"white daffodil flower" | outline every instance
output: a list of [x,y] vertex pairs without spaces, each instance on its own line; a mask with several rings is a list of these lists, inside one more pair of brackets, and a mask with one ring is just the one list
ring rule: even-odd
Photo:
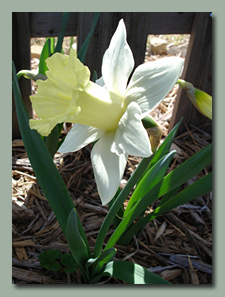
[[30,127],[37,130],[43,135],[47,136],[57,123],[65,121],[75,123],[59,149],[60,153],[74,152],[97,140],[91,152],[91,159],[98,191],[103,205],[108,203],[114,196],[117,191],[127,163],[128,155],[143,157],[149,157],[152,153],[148,135],[142,123],[142,119],[157,105],[161,102],[173,87],[180,75],[183,67],[183,59],[174,57],[166,58],[143,64],[137,67],[128,84],[128,79],[134,67],[134,59],[130,48],[126,40],[126,30],[123,20],[121,20],[111,40],[109,47],[104,54],[102,66],[102,77],[95,83],[89,81],[89,71],[76,57],[72,50],[68,57],[57,53],[45,61],[49,69],[47,81],[38,81],[38,92],[36,96],[30,96],[33,106],[40,120],[30,120]]

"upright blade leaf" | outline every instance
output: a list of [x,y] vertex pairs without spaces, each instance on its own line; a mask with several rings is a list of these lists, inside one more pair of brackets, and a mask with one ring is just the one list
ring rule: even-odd
[[86,54],[89,44],[94,33],[94,31],[98,21],[100,13],[95,12],[92,24],[91,29],[86,39],[82,45],[79,51],[77,56],[80,60],[83,63],[85,59]]
[[105,249],[113,247],[122,235],[130,226],[133,222],[142,212],[146,210],[147,207],[157,199],[160,189],[162,181],[162,179],[175,152],[171,152],[168,158],[164,157],[166,160],[161,164],[163,164],[161,167],[160,172],[162,176],[161,180],[142,197],[137,201],[124,218],[114,232],[110,238],[105,248]]
[[51,132],[47,137],[43,137],[45,143],[48,150],[49,150],[50,154],[52,157],[53,158],[59,147],[59,139],[63,125],[63,123],[60,123],[55,126]]
[[45,61],[46,61],[47,58],[50,57],[51,54],[50,49],[50,45],[51,43],[50,38],[48,38],[45,43],[42,49],[42,51],[40,56],[39,69],[39,73],[43,74],[44,76],[45,74],[45,73],[48,69]]
[[[162,183],[158,194],[158,198],[164,195],[160,203],[160,206],[167,202],[173,199],[171,193],[174,194],[179,188],[183,184],[202,170],[211,162],[212,158],[212,145],[210,144],[194,155],[183,163],[178,167],[171,172],[164,178]],[[152,213],[141,219],[133,226],[126,232],[120,240],[120,244],[128,244],[134,235],[138,233],[149,221],[153,213]],[[193,199],[192,197],[189,197],[189,201]],[[192,196],[195,197],[195,195]]]
[[120,240],[120,244],[128,245],[133,236],[139,232],[148,223],[158,216],[175,208],[181,205],[199,197],[211,191],[212,189],[212,178],[211,173],[206,176],[200,179],[193,184],[189,186],[179,193],[168,200],[165,200],[165,203],[160,203],[160,204],[155,210],[155,211],[149,214],[137,221],[135,225],[134,224],[123,237],[121,241]]
[[54,51],[55,53],[57,52],[61,53],[62,49],[62,46],[64,37],[67,24],[69,16],[69,12],[64,12],[63,15],[61,30],[58,38],[56,46]]
[[76,210],[74,209],[76,208],[72,209],[69,215],[66,228],[66,237],[71,251],[74,258],[79,265],[80,267],[84,267],[86,262],[91,257],[89,247],[83,239],[83,238],[80,233],[80,230],[78,221],[79,219]]
[[124,217],[126,216],[129,211],[137,201],[139,201],[146,193],[163,179],[166,171],[176,151],[172,151],[163,157],[150,168],[150,169],[141,180],[138,184],[137,188],[134,191],[132,195],[124,212]]
[[160,191],[159,197],[178,187],[186,182],[194,176],[195,176],[208,165],[209,165],[212,160],[212,144],[210,144],[192,156],[171,172],[164,178]]
[[132,262],[120,261],[110,261],[106,266],[103,275],[107,276],[108,275],[124,281],[127,283],[132,284],[168,284],[166,285],[171,284],[171,283],[162,278],[148,270],[137,264],[131,263]]
[[116,253],[116,249],[115,248],[111,248],[104,251],[102,253],[93,263],[91,267],[91,271],[92,271],[91,275],[92,277],[96,277],[96,276],[101,274],[104,268],[104,265],[108,263],[108,262],[112,260]]
[[130,192],[133,188],[140,178],[144,170],[145,170],[152,158],[152,156],[149,157],[142,160],[133,174],[128,181],[126,185],[120,193],[117,198],[113,204],[110,208],[108,213],[105,218],[104,222],[102,224],[95,244],[94,257],[98,257],[100,255],[103,243],[107,232],[114,218],[117,214],[121,207],[121,206],[126,199]]
[[212,191],[212,173],[209,173],[209,174],[201,178],[189,186],[167,201],[156,208],[155,211],[151,213],[152,216],[151,220],[155,217],[171,210],[194,199],[206,194]]
[[73,202],[65,185],[45,145],[37,131],[30,129],[29,125],[29,121],[30,117],[24,105],[19,88],[15,67],[13,62],[13,85],[14,97],[19,125],[21,134],[28,157],[29,158],[34,172],[39,184],[43,191],[65,235],[66,233],[66,226],[67,220],[71,210],[74,206]]

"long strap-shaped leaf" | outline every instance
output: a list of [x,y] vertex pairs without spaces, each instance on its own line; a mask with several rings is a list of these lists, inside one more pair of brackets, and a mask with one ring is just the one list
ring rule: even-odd
[[165,175],[167,169],[176,151],[172,151],[165,156],[163,157],[151,167],[149,171],[143,177],[134,191],[129,201],[124,213],[124,218],[136,202],[138,202],[146,193],[150,191],[151,187],[152,188],[161,181],[162,181]]
[[163,177],[173,157],[175,152],[172,151],[172,152],[167,155],[160,160],[161,162],[160,161],[161,166],[159,174],[161,175],[161,178],[159,178],[159,182],[152,188],[140,199],[134,205],[130,210],[126,216],[121,222],[112,235],[109,240],[105,248],[106,249],[113,247],[122,235],[130,226],[137,217],[152,203],[157,199],[160,189]]
[[58,38],[56,46],[54,52],[61,52],[62,50],[62,46],[64,37],[67,24],[69,16],[69,12],[64,12],[63,15],[61,30]]
[[76,210],[74,209],[76,208],[72,209],[68,218],[67,223],[66,231],[68,244],[74,258],[78,264],[81,270],[84,277],[86,283],[90,282],[89,281],[89,275],[88,271],[85,270],[85,265],[88,260],[91,256],[89,247],[88,246],[83,239],[80,232],[79,223],[78,224],[79,220]]
[[110,261],[106,266],[103,275],[107,276],[108,275],[124,281],[130,284],[171,284],[171,283],[162,278],[141,266],[140,265],[129,262],[123,261]]
[[[158,198],[164,195],[159,205],[160,206],[164,204],[167,200],[171,201],[172,197],[164,194],[172,193],[173,190],[177,190],[180,186],[186,182],[191,178],[197,174],[207,166],[212,160],[212,144],[210,144],[197,153],[191,157],[170,173],[164,178],[162,183],[158,194]],[[120,239],[120,244],[128,244],[133,236],[144,227],[149,221],[149,217],[152,217],[152,214],[141,219],[124,234],[122,239]],[[196,196],[192,193],[194,195],[189,197],[189,200],[191,200]],[[203,195],[205,190],[204,188],[201,188]],[[179,205],[183,202],[180,201]]]
[[91,29],[86,39],[85,38],[85,42],[82,45],[78,53],[78,57],[82,63],[83,62],[84,62],[87,50],[92,37],[94,33],[94,31],[98,21],[100,13],[99,12],[95,12],[92,24]]
[[212,173],[209,173],[209,174],[203,177],[184,189],[184,190],[180,192],[170,199],[161,205],[157,207],[153,213],[150,215],[152,215],[151,220],[155,218],[155,217],[171,210],[194,199],[198,197],[206,194],[212,191]]
[[198,198],[198,197],[210,192],[212,189],[212,173],[211,173],[200,179],[180,192],[169,200],[155,209],[155,211],[147,215],[141,219],[125,234],[120,242],[120,244],[128,245],[133,236],[146,226],[147,222],[148,223],[158,216],[175,208],[178,206],[188,202],[194,199]]
[[[33,170],[38,181],[64,233],[66,236],[66,226],[68,217],[71,211],[74,207],[74,205],[66,186],[59,173],[46,147],[39,134],[35,130],[31,130],[29,126],[29,121],[30,117],[25,107],[22,99],[16,74],[16,70],[13,62],[13,86],[14,96],[18,120],[19,125],[21,134],[28,157],[30,160]],[[86,237],[82,228],[80,220],[77,221],[80,227],[80,231],[83,239],[88,245]]]
[[121,206],[126,199],[130,192],[138,181],[146,167],[147,167],[152,158],[152,155],[151,157],[143,159],[133,174],[128,181],[128,182],[118,196],[116,200],[109,210],[109,211],[102,224],[95,244],[94,257],[98,257],[100,255],[101,251],[107,231],[113,221],[114,218],[117,214]]
[[[164,178],[160,192],[159,197],[165,194],[183,184],[196,175],[208,165],[209,165],[212,160],[212,144],[209,144],[184,162],[179,166],[171,172]],[[163,199],[162,202],[160,203],[163,203]]]

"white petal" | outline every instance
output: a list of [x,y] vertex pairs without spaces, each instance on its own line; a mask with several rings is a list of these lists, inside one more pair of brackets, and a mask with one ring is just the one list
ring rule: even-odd
[[133,102],[129,104],[129,105],[126,111],[119,122],[114,141],[111,150],[117,154],[124,154],[124,153],[135,156],[145,157],[149,157],[152,153],[149,138],[147,132],[142,123],[141,118],[141,110],[137,103]]
[[74,152],[79,150],[89,144],[97,140],[103,135],[105,131],[92,127],[84,125],[78,124],[74,124],[72,128],[67,135],[63,143],[60,147],[58,151],[61,153]]
[[105,85],[105,81],[104,83],[103,77],[101,77],[95,81],[95,83],[102,87],[106,86]]
[[112,38],[110,44],[103,57],[102,70],[102,75],[105,83],[108,90],[123,96],[124,95],[128,80],[134,66],[134,61],[132,52],[129,46],[126,41],[126,29],[123,20],[121,20],[118,25],[117,29]]
[[183,59],[176,57],[168,57],[155,61],[146,63],[141,65],[137,67],[131,79],[126,92],[125,97],[125,102],[127,105],[131,102],[137,102],[141,108],[143,116],[157,106],[165,97],[171,90],[177,81],[180,76],[183,66]]
[[110,149],[116,132],[106,132],[99,140],[94,146],[92,150],[91,155],[92,164],[99,194],[101,200],[103,205],[107,204],[114,196],[118,189],[121,180],[123,176],[128,156],[123,154],[119,156],[113,153],[112,153]]

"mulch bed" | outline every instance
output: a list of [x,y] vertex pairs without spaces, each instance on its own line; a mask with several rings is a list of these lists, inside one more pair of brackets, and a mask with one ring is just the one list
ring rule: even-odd
[[[149,269],[174,284],[212,284],[212,193],[209,193],[155,219],[147,225],[139,238],[134,238],[129,246],[122,246],[116,245],[117,250],[116,259],[124,260],[139,264]],[[12,261],[12,280],[14,284],[82,284],[82,277],[78,269],[73,275],[62,272],[48,271],[39,264],[38,257],[41,252],[53,249],[58,249],[66,253],[70,252],[64,235],[42,191],[39,186],[25,151],[22,140],[16,138],[12,143]],[[70,193],[82,223],[92,251],[101,225],[108,211],[107,206],[102,206],[98,195],[90,159],[91,144],[78,152],[63,154],[57,153],[53,159]],[[171,149],[176,149],[176,153],[170,167],[169,171],[175,168],[206,145],[212,142],[212,136],[206,133],[202,127],[194,127],[190,125],[185,133],[176,137]],[[163,141],[168,133],[168,128],[177,91],[176,85],[162,103],[151,113],[163,127]],[[123,182],[127,181],[139,163],[141,159],[130,155],[125,171]],[[211,171],[210,165],[197,176],[188,182],[189,184]],[[103,284],[126,284],[119,280],[111,278],[104,280]],[[106,237],[106,243],[113,231],[112,225]],[[65,126],[62,135],[68,132],[71,126]],[[148,209],[154,208],[159,201],[157,201]]]

